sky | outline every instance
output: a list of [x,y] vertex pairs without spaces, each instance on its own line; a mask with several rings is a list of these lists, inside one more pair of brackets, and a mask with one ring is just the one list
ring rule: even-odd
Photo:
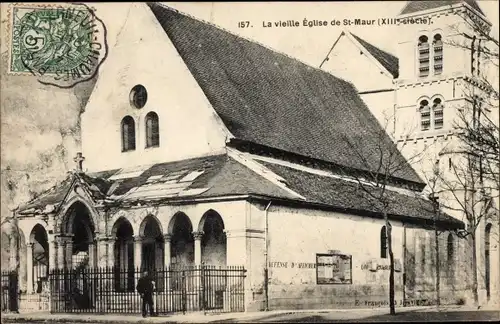
[[[274,49],[288,54],[315,66],[319,65],[345,26],[309,27],[302,26],[303,20],[326,20],[363,19],[391,18],[397,16],[405,5],[406,1],[354,1],[327,2],[203,2],[163,2],[167,5],[198,18],[211,22],[232,32],[253,40],[257,41]],[[353,26],[348,28],[352,32],[382,49],[394,53],[397,42],[398,26]],[[498,0],[478,0],[479,5],[492,24],[492,32],[497,36],[499,27]],[[264,28],[263,23],[288,20],[300,21],[301,27]],[[248,21],[252,27],[242,28],[237,25],[242,21]]]

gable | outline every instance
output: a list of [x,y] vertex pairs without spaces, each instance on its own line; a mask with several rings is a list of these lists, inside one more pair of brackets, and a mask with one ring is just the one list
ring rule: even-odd
[[[379,160],[377,152],[379,133],[383,130],[357,93],[353,85],[326,72],[307,65],[285,55],[271,50],[261,45],[242,38],[209,24],[200,21],[158,4],[149,4],[151,9],[210,102],[228,129],[237,139],[333,163],[350,168],[375,171]],[[414,182],[422,182],[408,163],[403,162],[404,168],[394,176]],[[368,163],[363,163],[352,149],[352,143],[364,143],[359,148],[362,155],[368,158]],[[394,144],[387,135],[382,141],[385,149],[391,150]]]
[[375,46],[355,35],[351,34],[355,39],[361,45],[395,78],[398,78],[399,74],[399,63],[398,58],[391,54]]
[[[109,51],[109,56],[104,63],[93,92],[82,115],[82,149],[86,159],[85,166],[89,172],[185,159],[193,156],[208,155],[224,150],[226,140],[231,136],[180,56],[168,37],[163,31],[146,5],[142,4],[132,4],[128,15],[115,44]],[[156,112],[159,118],[159,147],[146,148],[145,117],[150,110]],[[122,153],[121,120],[126,116],[133,117],[135,124],[135,133],[136,149]],[[137,109],[130,102],[130,90],[139,83],[147,89],[147,102],[143,108]]]
[[325,59],[321,65],[321,69],[329,72],[334,75],[349,81],[354,84],[358,91],[361,92],[392,88],[392,81],[393,77],[387,69],[377,61],[375,57],[371,56],[371,53],[359,43],[355,43],[355,39],[347,32],[343,32],[333,46]]

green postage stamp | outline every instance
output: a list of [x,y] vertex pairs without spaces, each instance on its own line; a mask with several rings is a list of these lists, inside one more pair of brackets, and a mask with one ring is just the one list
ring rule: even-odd
[[9,72],[13,74],[30,74],[36,76],[40,82],[66,88],[90,79],[96,74],[100,65],[107,55],[106,28],[100,19],[95,15],[94,10],[82,4],[60,5],[12,4],[11,8],[10,49]]

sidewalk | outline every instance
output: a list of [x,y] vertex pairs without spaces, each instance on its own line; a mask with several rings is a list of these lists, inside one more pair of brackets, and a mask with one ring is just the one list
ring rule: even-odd
[[[167,315],[156,317],[143,318],[139,315],[132,315],[110,314],[101,315],[95,314],[51,314],[46,312],[42,313],[8,314],[2,314],[2,323],[32,323],[36,322],[55,323],[122,323],[126,324],[147,323],[190,323],[213,322],[227,322],[231,321],[246,322],[254,322],[263,319],[295,314],[323,314],[328,313],[329,318],[341,320],[348,320],[364,318],[378,315],[389,314],[388,308],[377,308],[375,309],[350,309],[346,310],[334,309],[296,310],[279,311],[236,313],[214,314],[192,313]],[[461,311],[477,311],[477,308],[473,308],[468,306],[443,306],[438,309],[434,306],[417,306],[413,307],[397,308],[396,313],[415,312],[438,312]],[[498,309],[481,308],[481,310],[496,310]]]

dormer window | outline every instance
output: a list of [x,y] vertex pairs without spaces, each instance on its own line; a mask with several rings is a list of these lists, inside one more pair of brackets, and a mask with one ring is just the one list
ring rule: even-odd
[[434,74],[438,75],[442,73],[443,67],[443,45],[442,38],[440,34],[436,34],[434,37],[433,42],[433,54]]
[[425,77],[429,75],[429,61],[430,63],[429,48],[428,37],[424,35],[423,35],[419,37],[418,42],[418,56],[419,76],[421,77]]

